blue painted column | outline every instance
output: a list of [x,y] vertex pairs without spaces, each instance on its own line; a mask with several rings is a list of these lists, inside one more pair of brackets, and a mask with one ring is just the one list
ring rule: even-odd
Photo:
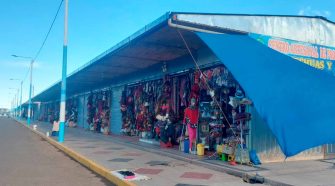
[[60,107],[60,112],[59,123],[60,121],[59,130],[59,135],[58,140],[60,143],[64,142],[65,125],[65,121],[66,97],[66,86],[67,66],[67,36],[68,16],[68,0],[65,0],[65,5],[64,24],[64,35],[63,54],[62,74],[61,92]]

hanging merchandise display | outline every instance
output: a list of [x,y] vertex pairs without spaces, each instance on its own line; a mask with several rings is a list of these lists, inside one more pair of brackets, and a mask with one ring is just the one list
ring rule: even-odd
[[49,105],[50,106],[46,109],[48,110],[47,113],[47,121],[51,123],[53,123],[53,121],[54,121],[56,117],[55,116],[55,108],[53,106]]
[[223,77],[225,71],[223,67],[215,67],[217,68],[204,70],[201,76],[201,83],[200,106],[200,117],[199,121],[200,123],[199,138],[200,142],[204,144],[206,149],[213,151],[215,150],[217,145],[222,143],[222,138],[226,136],[227,123],[228,122],[224,123],[224,115],[225,110],[222,109],[222,101],[224,100],[224,96],[222,99],[221,89],[226,89],[230,87],[223,85],[233,84]]
[[93,121],[93,120],[95,113],[95,108],[93,104],[93,93],[90,93],[88,97],[87,106],[87,117],[88,129],[92,131],[94,130]]
[[49,109],[50,107],[48,114],[48,119],[49,119],[48,121],[52,124],[54,121],[59,119],[59,102],[52,102],[51,104],[50,102],[50,106]]
[[173,107],[173,102],[171,94],[171,80],[167,77],[165,77],[160,96],[158,97],[158,101],[156,105],[156,117],[155,117],[157,120],[155,124],[155,128],[156,134],[155,132],[156,139],[160,139],[161,146],[166,147],[171,147],[175,144],[174,140],[175,130],[174,126],[175,122],[175,115]]
[[[253,103],[244,96],[244,92],[238,84],[234,80],[229,72],[225,67],[221,66],[203,71],[204,85],[206,86],[202,86],[200,98],[200,117],[199,121],[200,125],[200,142],[205,144],[205,148],[207,148],[211,151],[216,150],[222,155],[222,161],[227,159],[233,162],[237,161],[243,163],[249,162],[247,157],[248,151],[246,145],[246,136],[249,135],[249,129],[248,122],[251,118],[251,114],[246,112],[246,107]],[[222,149],[221,153],[217,150]]]
[[[189,90],[184,89],[179,92],[180,78],[166,76],[165,78],[152,81],[137,83],[139,84],[125,86],[120,101],[120,108],[122,116],[122,132],[124,135],[135,136],[146,139],[153,139],[159,141],[163,147],[171,147],[177,144],[178,139],[177,135],[181,136],[182,123],[180,118],[183,118],[183,110],[189,101],[185,96],[189,94]],[[189,84],[188,83],[185,77],[184,80],[183,85]],[[179,107],[181,103],[182,107]]]
[[109,135],[110,133],[110,92],[109,90],[107,91],[103,91],[92,93],[89,94],[87,104],[87,122],[89,126],[89,130],[99,133],[104,133],[102,134]]
[[73,99],[69,99],[67,100],[66,109],[66,121],[65,125],[68,127],[77,127],[77,116],[78,118],[77,105],[78,101],[77,98],[71,98]]
[[[55,120],[58,120],[59,116],[59,102],[57,101],[53,102],[49,102],[41,104],[41,112],[39,114],[38,119],[39,121],[48,122],[52,124]],[[25,114],[27,113],[22,113]]]
[[133,136],[139,136],[142,138],[150,138],[154,136],[152,132],[154,128],[154,122],[155,102],[160,94],[156,92],[158,89],[156,85],[162,82],[159,81],[149,81],[151,82],[142,83],[132,86],[125,86],[121,97],[120,104],[120,108],[122,116],[122,127],[121,131],[124,135]]
[[[122,116],[122,132],[124,135],[135,136],[142,138],[160,141],[161,147],[171,147],[177,143],[181,151],[202,155],[207,154],[211,156],[220,148],[220,159],[243,162],[248,160],[247,156],[246,137],[249,133],[248,121],[251,119],[251,115],[246,111],[248,106],[252,104],[250,100],[246,98],[243,90],[234,79],[229,71],[222,65],[194,71],[187,71],[180,74],[168,75],[161,79],[131,84],[125,86],[120,100],[120,108]],[[240,152],[240,156],[235,154]]]

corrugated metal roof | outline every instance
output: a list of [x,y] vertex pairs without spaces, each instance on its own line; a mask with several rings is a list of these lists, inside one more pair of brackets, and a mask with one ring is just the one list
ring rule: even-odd
[[[175,28],[169,27],[168,22],[169,19],[184,15],[196,17],[203,16],[227,16],[266,17],[264,16],[283,18],[308,18],[321,20],[334,25],[334,23],[322,17],[304,16],[265,15],[257,14],[204,14],[198,13],[168,12],[154,21],[120,42],[68,75],[67,82],[67,96],[89,91],[110,85],[113,79],[120,78],[124,75],[131,74],[146,68],[152,65],[160,62],[172,60],[188,54]],[[59,100],[61,80],[54,84],[33,98],[33,101],[42,101]],[[182,30],[184,35],[190,43],[189,43],[192,48],[196,50],[204,45],[193,32]],[[220,25],[204,24],[207,28],[212,27],[217,27]],[[235,30],[228,27],[225,27],[226,30]],[[193,22],[194,25],[203,23]]]

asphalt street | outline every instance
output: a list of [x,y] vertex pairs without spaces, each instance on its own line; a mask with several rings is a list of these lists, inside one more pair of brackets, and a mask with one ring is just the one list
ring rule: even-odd
[[32,132],[20,124],[11,119],[5,118],[0,118],[0,186],[28,186],[32,185],[37,186],[41,185],[74,186],[78,185],[83,186],[89,186],[93,185],[97,186],[104,185],[112,185],[111,183],[84,167],[51,145],[43,139]]

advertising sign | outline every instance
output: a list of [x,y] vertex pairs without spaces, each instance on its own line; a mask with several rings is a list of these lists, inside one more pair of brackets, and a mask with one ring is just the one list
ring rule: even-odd
[[273,49],[289,56],[305,64],[313,67],[323,71],[329,72],[335,75],[335,68],[333,65],[335,61],[335,48],[331,47],[313,44],[302,42],[291,40],[279,38],[264,35],[254,34],[250,34],[250,36],[258,41],[263,44]]

